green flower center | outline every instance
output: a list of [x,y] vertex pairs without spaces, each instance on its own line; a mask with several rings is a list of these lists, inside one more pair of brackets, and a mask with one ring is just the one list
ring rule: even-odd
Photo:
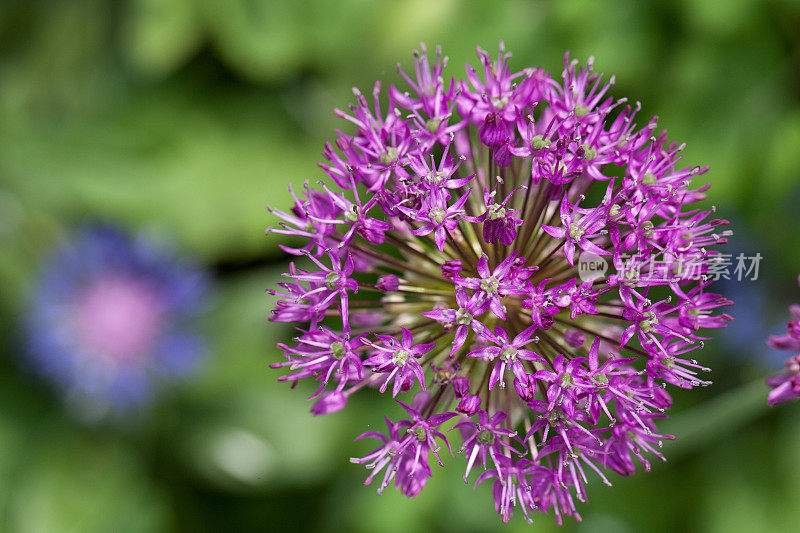
[[655,176],[651,173],[647,172],[642,178],[642,184],[647,185],[652,185],[656,183],[657,181]]
[[339,341],[335,341],[330,345],[331,354],[334,359],[340,360],[344,357],[345,353],[345,349],[343,343]]
[[499,284],[499,280],[493,276],[489,276],[491,277],[481,280],[480,289],[485,292],[491,294],[496,294],[498,290]]
[[459,308],[456,312],[455,322],[460,325],[468,325],[472,323],[473,317],[471,313],[467,310],[463,308]]
[[590,108],[583,104],[576,104],[574,108],[574,112],[577,117],[582,117],[586,115],[591,112]]
[[556,424],[567,419],[566,414],[559,408],[555,408],[547,414],[547,419],[550,424]]
[[443,119],[436,117],[438,118],[432,118],[427,121],[425,126],[427,131],[431,133],[436,133]]
[[397,366],[401,367],[405,366],[407,362],[411,356],[410,352],[404,349],[397,349],[392,355],[392,362]]
[[654,312],[650,311],[643,314],[646,318],[639,322],[639,327],[642,331],[646,333],[651,331],[653,325],[658,322]]
[[500,351],[499,357],[505,361],[508,362],[515,360],[518,354],[518,350],[511,346],[507,346]]
[[351,222],[355,222],[358,220],[360,213],[359,207],[354,204],[350,209],[344,212],[344,217],[346,221]]
[[481,444],[488,444],[490,445],[494,443],[495,437],[493,433],[489,430],[483,429],[478,434],[476,438],[477,442]]
[[533,137],[531,143],[533,150],[539,150],[548,147],[551,143],[550,139],[546,139],[541,135],[537,135]]
[[508,103],[508,97],[505,93],[503,96],[499,98],[496,96],[491,96],[491,102],[496,109],[500,110],[504,108]]
[[487,219],[492,220],[505,217],[506,212],[505,208],[498,204],[492,204],[487,207]]
[[384,165],[388,165],[392,163],[397,160],[399,155],[398,151],[396,147],[388,147],[386,151],[381,154],[380,160]]
[[430,218],[437,224],[441,224],[445,220],[446,216],[446,211],[442,208],[435,207],[430,210]]
[[432,171],[428,174],[427,178],[429,182],[436,184],[440,183],[445,176],[444,173],[437,171]]
[[333,290],[337,289],[339,287],[339,283],[341,279],[341,276],[335,272],[329,272],[325,278],[325,284],[328,289]]
[[409,430],[415,437],[418,441],[425,441],[427,437],[427,433],[424,427],[420,426],[415,426]]
[[586,230],[577,222],[570,223],[569,233],[570,237],[574,240],[579,240],[584,234]]
[[649,238],[652,238],[654,233],[654,225],[651,221],[647,220],[642,223],[641,227],[642,227],[644,231],[644,235]]

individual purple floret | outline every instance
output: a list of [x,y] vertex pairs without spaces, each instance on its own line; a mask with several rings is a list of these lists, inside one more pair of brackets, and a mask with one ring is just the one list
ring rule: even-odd
[[351,462],[365,464],[372,472],[363,484],[369,485],[375,476],[383,470],[383,478],[378,491],[379,495],[395,477],[397,486],[407,497],[414,497],[421,491],[431,474],[431,470],[428,464],[429,455],[432,451],[439,464],[443,464],[438,452],[441,448],[436,439],[445,443],[449,450],[450,446],[444,434],[436,428],[457,414],[455,413],[441,413],[425,418],[417,408],[426,405],[429,399],[428,394],[420,393],[415,397],[414,406],[409,406],[399,401],[398,402],[406,411],[410,419],[392,423],[387,416],[388,436],[373,431],[362,434],[356,440],[369,437],[379,439],[384,444],[362,458],[351,458]]
[[498,411],[490,418],[487,412],[481,409],[474,413],[478,421],[466,420],[461,422],[455,426],[464,435],[461,453],[469,450],[466,470],[464,476],[465,483],[476,459],[479,459],[485,470],[487,466],[487,458],[488,456],[498,469],[497,460],[505,453],[520,454],[510,443],[512,442],[521,443],[520,439],[516,436],[516,432],[503,426],[504,421],[507,415],[502,411]]
[[800,397],[800,355],[796,352],[800,352],[800,305],[795,305],[790,306],[791,321],[787,322],[787,334],[768,337],[767,344],[773,348],[795,352],[792,356],[787,359],[784,364],[785,368],[783,373],[767,378],[766,383],[771,389],[768,398],[768,402],[771,407]]
[[27,324],[30,364],[33,369],[55,383],[64,393],[67,401],[78,408],[81,416],[93,417],[125,412],[149,400],[159,386],[192,370],[204,352],[204,344],[195,327],[198,315],[204,311],[208,281],[206,275],[189,260],[175,256],[172,251],[143,236],[130,235],[114,226],[86,226],[70,241],[59,246],[45,264],[33,290]]
[[386,390],[388,383],[393,380],[392,397],[396,396],[401,390],[405,391],[411,389],[415,378],[424,392],[425,388],[425,376],[421,366],[417,360],[435,348],[436,344],[432,343],[413,345],[413,335],[407,328],[401,328],[401,341],[397,340],[394,336],[377,334],[375,336],[383,345],[369,344],[375,349],[371,356],[364,361],[364,366],[373,367],[374,372],[388,374],[380,389],[382,393]]
[[[272,366],[290,368],[283,381],[309,381],[316,415],[344,409],[350,396],[361,391],[415,397],[409,420],[388,423],[388,433],[368,432],[382,444],[357,462],[371,470],[367,481],[381,477],[380,491],[393,481],[408,496],[417,496],[433,473],[427,457],[438,450],[442,429],[462,435],[465,478],[492,479],[496,511],[507,521],[516,507],[527,518],[540,511],[580,519],[574,504],[586,500],[586,485],[594,478],[606,483],[608,471],[631,475],[639,463],[646,471],[667,435],[659,434],[655,422],[667,416],[672,402],[666,387],[689,388],[708,384],[705,366],[694,359],[710,328],[724,327],[731,318],[720,309],[733,303],[707,290],[722,245],[731,233],[714,211],[694,205],[705,198],[708,184],[694,183],[708,168],[681,165],[683,145],[669,142],[654,120],[634,123],[640,108],[609,95],[613,83],[565,55],[563,72],[555,77],[536,67],[514,72],[503,46],[496,58],[479,49],[480,68],[467,67],[465,80],[445,74],[447,60],[437,48],[435,60],[416,52],[412,74],[400,73],[407,86],[391,87],[381,100],[377,83],[369,102],[359,91],[349,112],[335,112],[355,126],[324,147],[322,168],[328,179],[316,190],[305,188],[286,212],[273,210],[280,224],[273,232],[293,237],[288,253],[310,257],[289,267],[288,279],[271,292],[280,297],[270,320],[295,323],[301,333],[293,345],[279,344],[287,359]],[[789,397],[796,386],[796,373],[776,383],[777,398]],[[779,344],[800,349],[800,322]]]

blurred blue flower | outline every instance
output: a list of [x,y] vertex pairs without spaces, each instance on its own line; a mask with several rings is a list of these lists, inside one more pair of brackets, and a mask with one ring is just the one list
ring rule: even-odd
[[195,367],[205,350],[203,339],[196,330],[196,318],[204,310],[209,281],[204,271],[187,258],[177,256],[167,246],[141,235],[131,235],[114,226],[90,225],[80,230],[73,241],[59,246],[44,266],[31,295],[31,310],[27,318],[29,366],[56,384],[69,403],[82,406],[82,414],[126,411],[149,401],[158,387],[187,373]]

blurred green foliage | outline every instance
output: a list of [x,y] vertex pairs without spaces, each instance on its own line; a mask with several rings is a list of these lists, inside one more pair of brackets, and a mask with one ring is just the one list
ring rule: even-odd
[[[273,222],[263,204],[287,205],[287,183],[317,178],[320,147],[338,125],[330,110],[351,102],[350,86],[369,88],[374,79],[397,82],[396,61],[408,67],[417,43],[441,44],[450,59],[450,73],[459,76],[477,44],[493,52],[501,38],[514,54],[513,66],[541,65],[557,74],[565,50],[582,60],[593,54],[597,70],[616,75],[614,94],[643,102],[643,116],[657,114],[673,140],[687,141],[686,164],[709,164],[713,203],[765,258],[760,279],[754,285],[767,301],[764,314],[737,307],[737,319],[780,329],[787,301],[800,300],[793,284],[800,260],[800,54],[800,2],[788,0],[576,1],[426,1],[110,0],[38,1],[8,0],[0,6],[0,474],[0,531],[36,532],[325,530],[338,531],[490,530],[498,527],[486,487],[463,488],[457,461],[437,471],[422,496],[412,503],[390,490],[380,498],[360,485],[365,472],[346,461],[367,448],[350,438],[383,422],[373,399],[358,399],[344,412],[317,419],[310,417],[307,386],[291,392],[266,365],[280,356],[273,344],[291,330],[265,321],[272,300],[262,291],[276,282],[285,262],[276,238],[264,239],[262,230]],[[68,413],[46,385],[18,368],[23,344],[16,324],[38,261],[56,239],[80,221],[100,217],[160,230],[214,267],[218,281],[216,305],[207,318],[211,357],[195,378],[163,396],[148,414],[120,425],[84,426]],[[798,521],[800,412],[796,404],[766,412],[761,385],[739,387],[778,367],[763,358],[768,349],[711,342],[703,354],[715,369],[715,386],[697,393],[676,393],[677,414],[664,428],[680,437],[666,452],[672,461],[629,479],[614,478],[614,489],[595,482],[582,512],[590,531],[791,531]],[[538,531],[554,530],[552,518],[538,517]],[[520,519],[510,529],[529,529]]]

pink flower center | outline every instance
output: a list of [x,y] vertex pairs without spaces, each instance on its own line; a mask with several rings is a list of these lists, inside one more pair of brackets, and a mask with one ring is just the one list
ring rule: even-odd
[[87,288],[77,304],[75,317],[78,336],[81,342],[93,355],[119,361],[125,361],[146,358],[151,349],[159,329],[162,308],[152,289],[145,284],[138,281],[119,277],[113,278],[99,279]]

